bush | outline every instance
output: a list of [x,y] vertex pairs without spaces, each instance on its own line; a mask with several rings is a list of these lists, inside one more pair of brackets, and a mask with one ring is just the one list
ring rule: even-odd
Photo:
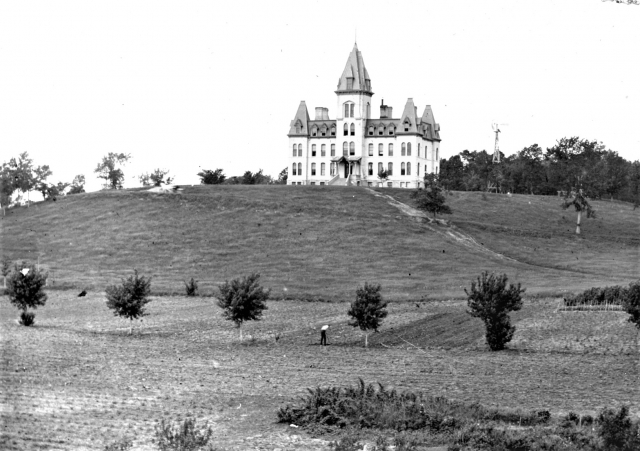
[[111,285],[106,288],[107,303],[107,307],[113,310],[114,315],[130,319],[130,335],[132,332],[133,324],[133,320],[141,317],[146,316],[145,305],[151,301],[148,297],[150,293],[151,278],[140,277],[136,268],[133,275],[126,279],[122,279],[122,285]]
[[[354,319],[348,323],[353,327],[357,327],[366,332],[372,329],[376,332],[382,321],[386,317],[388,313],[386,309],[387,303],[383,301],[381,294],[380,295],[381,288],[380,284],[369,284],[365,282],[364,287],[358,288],[356,292],[356,299],[351,305],[348,314]],[[368,333],[365,333],[365,347],[368,347]]]
[[105,446],[104,451],[126,451],[130,450],[133,446],[133,441],[128,438],[123,438],[110,444]]
[[521,294],[525,291],[520,284],[516,286],[512,284],[506,289],[507,275],[498,276],[484,271],[476,282],[472,282],[470,290],[464,290],[468,297],[467,303],[470,309],[467,313],[484,321],[486,329],[486,340],[491,350],[496,351],[504,349],[505,344],[511,341],[516,328],[510,324],[509,312],[520,310],[522,306]]
[[640,449],[640,429],[638,423],[633,423],[629,417],[629,410],[627,406],[622,406],[617,413],[614,409],[604,408],[598,416],[598,433],[601,439],[603,447],[608,451],[636,451]]
[[13,305],[22,310],[20,323],[26,326],[34,325],[35,313],[27,312],[28,308],[35,309],[39,306],[45,305],[47,298],[44,288],[47,276],[32,265],[31,266],[24,262],[14,265],[14,270],[9,276],[5,293]]
[[34,317],[35,319],[35,314],[36,313],[23,311],[21,314],[20,319],[20,324],[26,326],[32,326],[35,322]]
[[330,449],[334,451],[360,451],[361,449],[358,438],[352,435],[348,434],[344,436],[338,441],[334,441],[330,443]]
[[230,282],[226,281],[223,285],[219,286],[220,296],[217,305],[223,309],[222,315],[226,319],[234,322],[239,329],[240,333],[240,338],[242,341],[242,325],[245,321],[254,320],[260,320],[264,310],[267,310],[266,302],[270,295],[270,290],[266,290],[257,283],[261,275],[254,273],[250,275],[242,278],[235,279]]
[[606,304],[621,305],[628,294],[626,287],[616,286],[612,286],[610,287],[599,288],[597,287],[591,288],[577,295],[565,297],[564,302],[565,306],[594,305],[604,305]]
[[199,295],[198,294],[198,286],[197,281],[195,281],[193,277],[192,277],[189,282],[185,282],[185,285],[186,295],[191,297]]
[[640,281],[636,282],[632,282],[626,292],[626,296],[623,302],[623,307],[630,316],[627,320],[632,323],[640,330]]
[[163,419],[155,426],[155,443],[161,451],[196,451],[206,449],[213,449],[210,447],[206,448],[213,433],[211,427],[207,424],[201,425],[197,425],[195,420],[191,418],[186,418],[182,423],[174,424],[167,422]]

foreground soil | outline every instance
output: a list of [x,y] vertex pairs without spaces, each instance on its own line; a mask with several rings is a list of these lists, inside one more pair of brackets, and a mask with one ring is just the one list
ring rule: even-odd
[[[316,385],[352,385],[359,378],[401,389],[421,390],[436,395],[490,405],[550,410],[554,414],[574,412],[595,414],[599,408],[629,403],[635,416],[640,412],[640,370],[637,333],[621,312],[557,312],[557,300],[526,300],[524,309],[513,317],[518,328],[510,350],[493,354],[484,348],[483,328],[465,316],[461,302],[392,303],[380,333],[371,337],[371,347],[364,350],[362,333],[347,325],[347,303],[270,302],[263,321],[246,324],[244,342],[239,342],[238,331],[220,317],[214,298],[159,297],[149,304],[149,316],[135,326],[134,335],[128,336],[128,322],[112,316],[105,306],[103,294],[93,293],[78,299],[75,292],[51,292],[46,306],[37,311],[35,328],[16,325],[17,310],[11,308],[6,297],[0,298],[0,337],[1,343],[0,448],[8,450],[58,449],[62,450],[99,449],[123,436],[135,438],[135,449],[151,450],[154,427],[161,418],[176,420],[189,414],[214,426],[216,445],[227,450],[269,449],[326,450],[329,437],[311,437],[296,427],[276,423],[276,410]],[[319,327],[329,323],[329,347],[319,347]],[[436,325],[448,324],[442,331]]]

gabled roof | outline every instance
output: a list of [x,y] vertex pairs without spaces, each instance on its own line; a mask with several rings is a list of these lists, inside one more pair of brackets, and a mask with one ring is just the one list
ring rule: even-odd
[[[295,135],[296,136],[308,136],[309,132],[308,127],[308,123],[310,119],[306,105],[305,101],[301,101],[295,116],[293,120],[291,121],[290,126],[289,136]],[[301,125],[300,131],[296,131],[296,124]]]
[[[418,133],[417,125],[416,108],[413,102],[413,98],[408,98],[407,102],[404,108],[397,134],[408,133]],[[409,122],[408,130],[405,133],[405,123]]]
[[[372,94],[370,78],[363,61],[362,55],[355,44],[353,49],[350,54],[342,74],[338,82],[337,91],[364,91]],[[348,86],[348,79],[352,79],[352,85]]]

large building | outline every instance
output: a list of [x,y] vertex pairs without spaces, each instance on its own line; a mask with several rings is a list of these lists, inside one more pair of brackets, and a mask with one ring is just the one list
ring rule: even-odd
[[[371,116],[373,94],[370,77],[365,67],[361,53],[356,44],[350,54],[337,86],[337,119],[329,119],[328,108],[322,107],[315,108],[315,118],[311,121],[305,101],[301,101],[295,116],[290,125],[288,154],[289,162],[288,183],[296,185],[344,185],[381,186],[415,188],[421,186],[425,173],[438,173],[439,164],[440,128],[436,122],[431,108],[428,104],[420,117],[412,98],[408,99],[400,117],[394,119],[392,108],[381,102],[379,118],[375,119]],[[378,176],[384,169],[389,177],[381,180]]]

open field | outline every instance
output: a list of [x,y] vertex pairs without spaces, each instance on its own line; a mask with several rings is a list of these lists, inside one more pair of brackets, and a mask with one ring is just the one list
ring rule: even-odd
[[[450,218],[455,227],[432,226],[416,221],[368,189],[334,187],[260,186],[188,186],[182,195],[155,194],[139,190],[107,191],[65,197],[58,200],[9,210],[0,221],[0,253],[14,260],[38,261],[49,271],[52,286],[103,291],[107,284],[117,282],[135,267],[145,275],[153,276],[155,293],[183,293],[182,281],[195,276],[204,291],[212,294],[222,281],[252,272],[260,272],[276,298],[349,300],[357,285],[369,281],[381,282],[389,300],[409,300],[463,298],[463,288],[483,270],[507,273],[512,282],[521,282],[529,294],[557,294],[580,291],[590,287],[628,283],[640,274],[640,210],[634,211],[629,204],[594,201],[600,215],[595,220],[585,219],[581,238],[573,234],[575,213],[561,210],[556,197],[455,193],[447,198],[455,212]],[[408,190],[384,189],[380,190],[410,204]],[[473,239],[480,245],[470,248],[468,240]]]
[[[323,449],[323,442],[285,425],[275,424],[277,409],[315,385],[351,385],[361,376],[364,380],[492,406],[549,409],[555,416],[570,411],[593,414],[602,407],[630,403],[634,415],[640,414],[640,370],[637,333],[622,312],[555,312],[560,300],[526,299],[524,309],[513,316],[518,329],[509,351],[494,353],[484,350],[481,322],[466,319],[462,302],[393,303],[380,333],[372,337],[372,347],[364,350],[362,333],[347,325],[347,303],[270,302],[263,321],[246,324],[244,333],[256,339],[239,343],[236,329],[221,318],[213,298],[157,297],[149,305],[149,314],[129,337],[127,321],[112,316],[100,294],[77,299],[75,292],[53,291],[46,306],[37,311],[35,327],[28,328],[16,325],[17,311],[9,305],[5,296],[0,299],[1,366],[1,448],[8,450],[65,449],[97,449],[125,434],[136,438],[136,449],[149,450],[155,422],[161,418],[175,418],[189,413],[213,423],[216,442],[225,449]],[[318,346],[320,325],[331,324],[328,347]],[[450,325],[443,334],[436,328],[443,323]],[[282,336],[276,345],[273,332]]]

